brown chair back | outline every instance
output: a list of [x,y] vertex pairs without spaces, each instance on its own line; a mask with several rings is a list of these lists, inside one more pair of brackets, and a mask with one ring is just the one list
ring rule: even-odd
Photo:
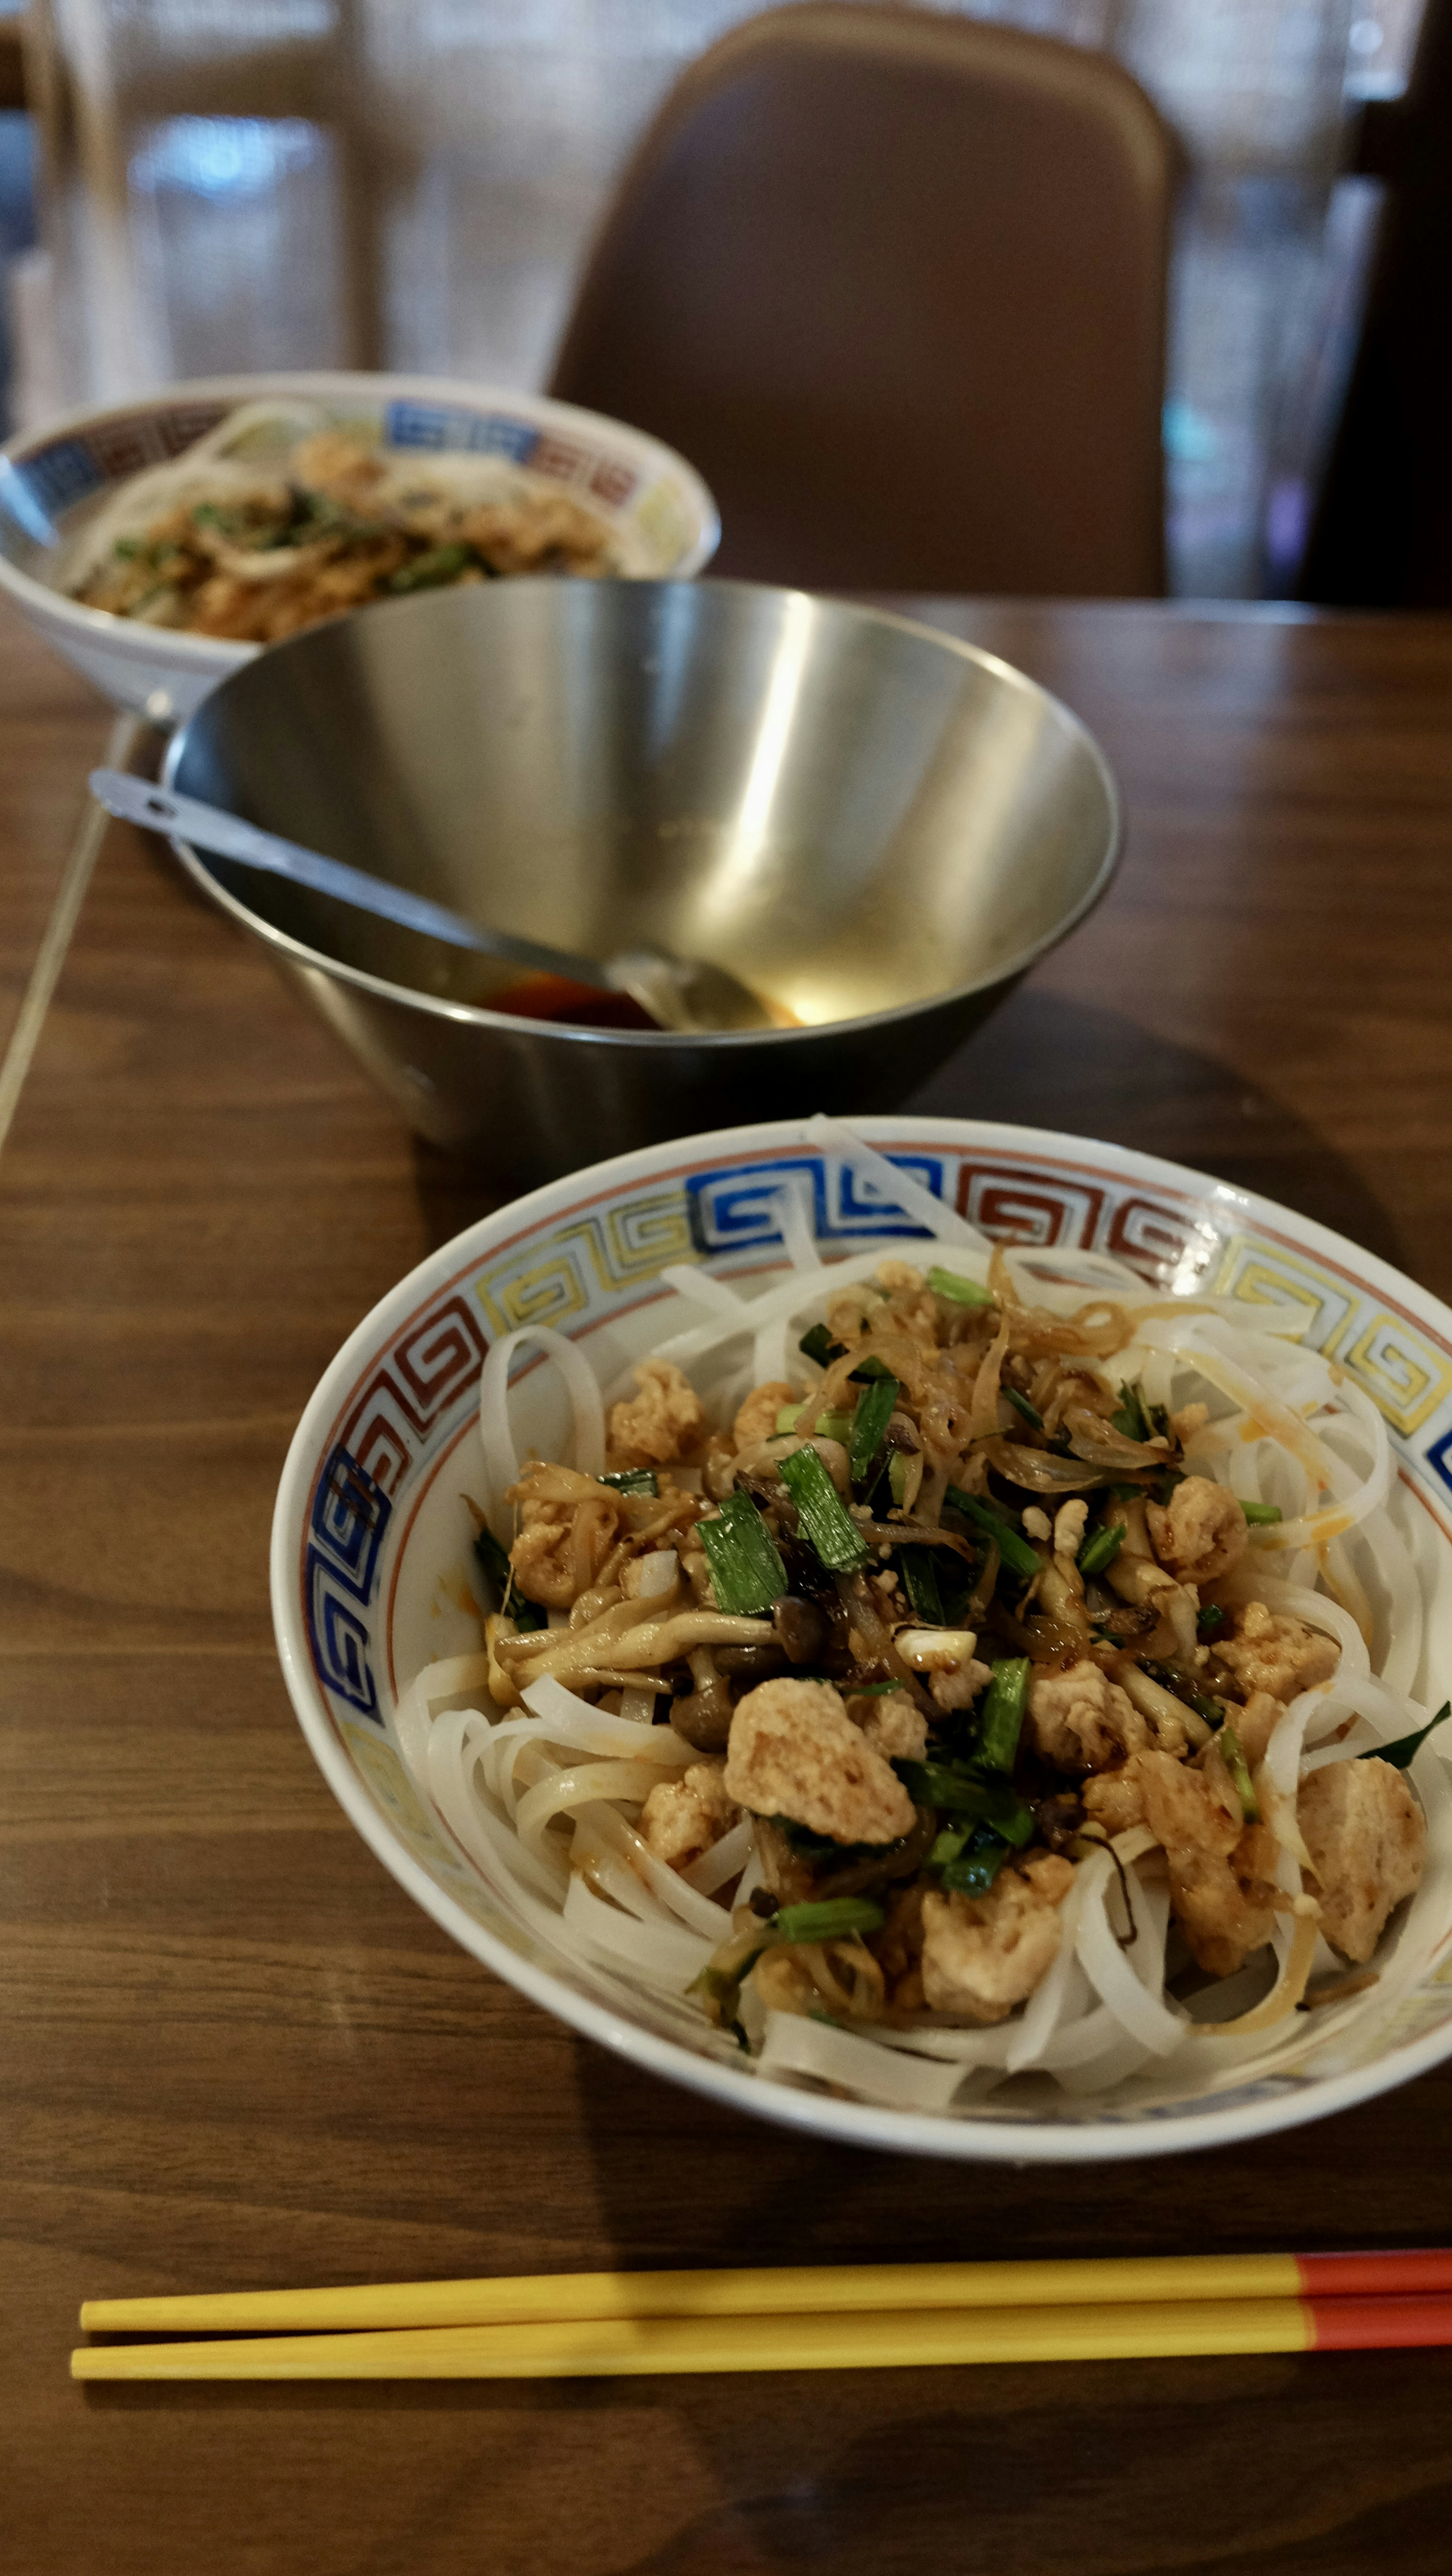
[[720,503],[725,537],[713,571],[816,587],[1097,595],[1152,594],[1164,588],[1161,426],[1167,245],[1177,157],[1169,132],[1135,81],[1106,58],[1043,38],[922,10],[814,0],[743,23],[685,72],[639,146],[596,241],[558,359],[552,392],[648,428],[674,444],[707,477]]

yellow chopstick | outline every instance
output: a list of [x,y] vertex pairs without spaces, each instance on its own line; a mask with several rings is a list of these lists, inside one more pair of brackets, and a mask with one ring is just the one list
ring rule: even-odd
[[879,2310],[853,2313],[597,2318],[519,2325],[472,2325],[202,2342],[95,2346],[72,2353],[72,2376],[86,2380],[523,2378],[871,2368],[1126,2359],[1135,2357],[1305,2352],[1317,2341],[1307,2303],[1297,2298],[1223,2299],[1183,2303],[1147,2302],[1070,2307]]
[[[1106,2304],[1295,2297],[1307,2287],[1303,2257],[1265,2254],[1032,2262],[907,2264],[589,2273],[86,2301],[79,2312],[82,2331],[142,2333],[276,2333],[545,2324],[563,2320],[747,2317]],[[1391,2286],[1357,2279],[1347,2287]],[[1360,2265],[1365,2257],[1344,2257],[1334,2262]]]

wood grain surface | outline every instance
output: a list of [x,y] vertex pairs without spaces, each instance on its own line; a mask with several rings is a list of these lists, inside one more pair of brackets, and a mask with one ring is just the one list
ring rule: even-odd
[[[1452,2356],[1437,2353],[615,2384],[79,2390],[65,2375],[82,2295],[624,2264],[1332,2247],[1452,2241],[1452,2068],[1339,2119],[1214,2156],[1057,2171],[921,2163],[817,2146],[656,2085],[564,2031],[452,1947],[381,1870],[330,1800],[289,1713],[272,1648],[265,1579],[269,1510],[287,1438],[318,1373],[380,1292],[483,1205],[469,1173],[414,1144],[243,939],[196,898],[157,846],[112,827],[0,1161],[0,2556],[29,2576],[955,2576],[1351,2576],[1389,2561],[1405,2576],[1447,2569]],[[921,1105],[1096,1132],[1181,1157],[1322,1217],[1452,1294],[1452,625],[1133,609],[933,604],[919,612],[989,643],[1060,690],[1100,734],[1127,792],[1131,846],[1111,898],[921,1093]],[[0,989],[14,1013],[107,715],[9,623],[0,630]]]

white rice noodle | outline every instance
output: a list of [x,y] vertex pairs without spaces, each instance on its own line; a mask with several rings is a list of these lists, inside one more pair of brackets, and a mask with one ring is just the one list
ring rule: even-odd
[[588,1950],[650,1982],[678,1992],[690,1986],[709,1963],[713,1944],[666,1920],[644,1923],[593,1893],[579,1872],[572,1874],[563,1910],[563,1924]]
[[476,1711],[448,1712],[436,1722],[429,1739],[424,1779],[433,1801],[466,1852],[494,1878],[502,1872],[512,1891],[524,1884],[559,1903],[568,1881],[568,1865],[559,1848],[536,1852],[522,1845],[510,1822],[495,1815],[476,1786],[482,1737],[487,1737],[487,1723]]
[[814,1201],[810,1182],[803,1173],[790,1177],[772,1196],[785,1251],[793,1269],[798,1272],[814,1272],[821,1268],[822,1260],[813,1225]]
[[1411,1693],[1421,1664],[1424,1635],[1424,1613],[1421,1589],[1407,1544],[1396,1527],[1388,1508],[1367,1517],[1362,1533],[1378,1578],[1386,1593],[1387,1650],[1380,1666],[1382,1678],[1391,1691],[1404,1695]]
[[1093,1871],[1099,1866],[1097,1861],[1079,1866],[1060,1910],[1060,1943],[1055,1960],[1029,2000],[1021,2020],[1015,2023],[1005,2058],[1006,2071],[1012,2073],[1040,2061],[1045,2046],[1073,2004],[1075,1977],[1083,1988],[1076,1947],[1085,1902],[1094,1884]]
[[731,1285],[702,1266],[673,1262],[663,1267],[659,1274],[660,1280],[685,1298],[701,1304],[713,1312],[741,1323],[744,1300]]
[[915,1223],[925,1227],[933,1240],[990,1250],[988,1239],[959,1214],[840,1122],[820,1113],[805,1122],[806,1141],[841,1157],[862,1181],[881,1193],[888,1206],[897,1208]]
[[602,1804],[584,1810],[589,1839],[612,1852],[632,1870],[666,1917],[675,1917],[714,1947],[728,1935],[731,1924],[724,1908],[688,1884],[682,1875],[671,1869],[651,1851],[633,1824],[610,1806]]
[[[1078,1956],[1093,1986],[1130,2038],[1156,2057],[1166,2057],[1181,2045],[1189,2025],[1183,2015],[1170,2009],[1143,1981],[1128,1961],[1111,1928],[1106,1905],[1113,1878],[1112,1863],[1106,1853],[1079,1865],[1092,1878],[1085,1892],[1077,1939]],[[1153,1919],[1137,1902],[1135,1911],[1139,1940],[1150,1939]],[[1129,1884],[1143,1898],[1133,1878]]]
[[757,2066],[767,2076],[803,2076],[845,2089],[857,2096],[895,2108],[929,2113],[947,2111],[963,2078],[961,2065],[918,2055],[904,2049],[886,2050],[871,2038],[794,2013],[770,2009],[765,2016],[765,2036]]
[[686,1885],[707,1897],[745,1871],[754,1847],[750,1817],[744,1817],[680,1875]]
[[559,1369],[567,1386],[574,1417],[573,1458],[562,1462],[591,1477],[602,1474],[605,1463],[605,1414],[599,1382],[585,1355],[567,1338],[544,1326],[525,1326],[494,1342],[485,1361],[480,1388],[480,1426],[484,1452],[487,1516],[495,1537],[505,1543],[511,1533],[505,1494],[519,1477],[519,1459],[510,1424],[509,1371],[513,1356],[526,1344],[535,1344]]

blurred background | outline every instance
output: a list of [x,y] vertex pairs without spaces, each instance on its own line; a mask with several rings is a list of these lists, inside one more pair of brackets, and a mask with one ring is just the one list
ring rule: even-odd
[[[526,388],[544,385],[593,225],[642,126],[684,64],[751,10],[740,0],[34,0],[22,11],[0,0],[0,406],[11,429],[66,407],[212,371],[340,365],[417,369]],[[1184,597],[1376,596],[1390,576],[1330,563],[1314,541],[1317,501],[1333,478],[1397,161],[1391,148],[1429,0],[941,0],[948,12],[999,21],[1112,53],[1141,80],[1183,142],[1189,174],[1178,215],[1165,417],[1170,588]]]

